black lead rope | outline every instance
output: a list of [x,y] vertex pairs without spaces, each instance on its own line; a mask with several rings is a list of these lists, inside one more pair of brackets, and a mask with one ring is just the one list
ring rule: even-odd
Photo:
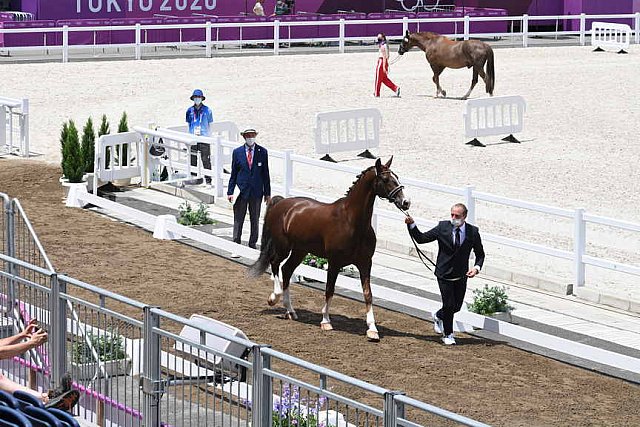
[[[433,260],[432,260],[419,248],[417,243],[414,237],[409,233],[417,253],[420,260],[423,264],[428,270],[433,272],[434,270],[424,261],[426,260],[435,267],[436,265]],[[398,207],[398,209],[408,217],[410,216],[406,211]]]

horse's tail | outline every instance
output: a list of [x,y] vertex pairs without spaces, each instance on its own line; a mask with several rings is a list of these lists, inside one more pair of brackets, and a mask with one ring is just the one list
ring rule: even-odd
[[261,249],[259,257],[256,262],[248,267],[248,273],[249,277],[256,278],[258,277],[266,271],[275,255],[275,251],[269,223],[269,211],[275,204],[284,199],[282,196],[274,196],[271,200],[266,209],[261,241]]
[[487,57],[487,61],[486,72],[487,76],[486,87],[486,92],[493,96],[495,80],[494,60],[494,56],[492,48],[488,45]]

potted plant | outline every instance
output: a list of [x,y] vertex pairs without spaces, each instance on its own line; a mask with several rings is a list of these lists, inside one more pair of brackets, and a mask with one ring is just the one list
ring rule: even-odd
[[473,292],[473,302],[469,307],[469,311],[488,316],[501,320],[511,322],[512,320],[511,312],[514,308],[508,304],[508,297],[506,293],[506,288],[497,286],[489,287],[486,283],[482,289],[475,289]]
[[87,182],[88,191],[91,191],[93,187],[94,166],[95,150],[95,134],[91,117],[89,117],[83,129],[83,132],[81,145],[81,149],[84,166],[85,178]]
[[[179,212],[178,223],[187,226],[201,226],[214,224],[217,222],[209,217],[207,205],[203,203],[199,203],[198,208],[195,210],[187,200],[178,207]],[[208,232],[212,230],[206,230],[206,227],[200,227]]]
[[[307,265],[311,267],[318,268],[324,270],[328,270],[328,259],[314,255],[309,253],[303,258],[302,264]],[[340,268],[340,273],[352,277],[357,277],[357,274],[352,266]],[[313,279],[302,277],[301,278],[308,281],[315,281]]]
[[[117,330],[112,330],[96,335],[88,333],[86,339],[74,342],[72,350],[72,365],[74,372],[74,377],[80,380],[87,380],[109,376],[125,375],[129,373],[131,366],[131,362],[126,353],[124,343],[124,338],[118,334]],[[91,343],[91,347],[87,342],[87,339]],[[105,369],[100,369],[101,364]],[[91,351],[95,349],[95,354]]]
[[61,133],[61,137],[66,137],[62,143],[62,159],[61,163],[63,175],[60,181],[65,189],[66,194],[68,194],[68,190],[72,185],[77,184],[87,185],[83,181],[84,175],[84,166],[77,128],[72,120],[69,120],[66,130],[64,124]]
[[[129,157],[128,156],[128,145],[124,144],[121,146],[120,153],[115,153],[114,161],[121,166],[127,166]],[[123,111],[120,121],[118,125],[118,133],[123,133],[129,131],[128,124],[127,113]],[[114,180],[114,184],[118,186],[128,186],[131,182],[131,178],[127,178],[123,179]]]

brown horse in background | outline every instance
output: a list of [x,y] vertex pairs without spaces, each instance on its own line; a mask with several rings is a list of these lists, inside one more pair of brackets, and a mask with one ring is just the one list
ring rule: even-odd
[[[416,45],[425,52],[427,59],[434,73],[433,80],[437,87],[436,98],[441,93],[446,98],[446,91],[440,87],[439,76],[445,68],[459,69],[464,67],[473,68],[473,76],[470,88],[462,99],[467,99],[478,82],[478,76],[482,77],[485,83],[487,93],[493,95],[495,79],[494,62],[494,55],[491,46],[481,41],[477,40],[453,41],[439,34],[431,32],[425,32],[411,33],[407,31],[400,45],[398,53],[402,55]],[[483,68],[486,62],[486,74]]]
[[[374,342],[379,340],[373,312],[370,279],[372,260],[376,244],[376,236],[371,224],[373,209],[376,196],[386,199],[405,211],[409,209],[410,201],[404,198],[403,189],[394,173],[390,169],[392,157],[384,166],[378,158],[375,164],[362,172],[344,197],[330,204],[303,197],[284,198],[277,196],[272,199],[265,214],[261,243],[261,251],[258,260],[249,267],[249,276],[256,277],[265,272],[269,264],[274,277],[274,292],[269,296],[268,303],[273,307],[283,295],[283,302],[289,319],[297,319],[289,294],[290,279],[295,269],[308,253],[328,259],[328,267],[324,306],[322,310],[323,319],[321,323],[322,330],[332,330],[329,314],[329,306],[334,293],[337,276],[341,268],[353,264],[359,271],[366,309],[367,337]],[[280,264],[289,257],[282,267],[282,287],[279,278]]]

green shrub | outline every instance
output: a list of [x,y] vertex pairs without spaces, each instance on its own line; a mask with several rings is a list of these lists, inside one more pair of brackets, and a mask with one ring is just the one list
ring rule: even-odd
[[62,166],[64,175],[70,183],[81,183],[84,173],[84,164],[77,129],[73,121],[70,119],[68,127],[68,133],[63,147]]
[[185,201],[184,203],[179,206],[179,214],[178,223],[184,225],[190,226],[194,225],[211,224],[216,223],[208,215],[207,205],[201,202],[196,210],[194,210],[189,202]]
[[[110,127],[106,114],[103,114],[101,120],[100,128],[99,129],[98,134],[98,138],[101,136],[106,135],[110,133]],[[110,159],[110,149],[107,147],[105,155],[105,168],[109,168],[108,167]]]
[[[95,335],[88,333],[88,338],[97,354],[100,361],[105,362],[105,361],[126,359],[127,355],[125,349],[123,337],[115,331],[109,331],[101,335]],[[84,339],[74,342],[72,352],[73,362],[78,364],[87,363],[92,363],[96,362],[89,346]]]
[[93,173],[94,169],[95,143],[95,134],[91,117],[89,117],[83,130],[83,134],[82,138],[81,149],[84,165],[84,171],[87,173]]
[[513,308],[508,303],[508,298],[506,292],[506,288],[495,286],[490,288],[486,283],[482,289],[477,289],[473,291],[474,299],[472,303],[469,307],[469,310],[476,313],[488,316],[498,312],[510,312]]
[[314,255],[309,253],[305,257],[302,262],[303,264],[308,265],[312,267],[323,269],[327,269],[328,267],[328,261],[326,258],[320,257]]
[[[123,112],[118,126],[118,133],[123,133],[129,131],[127,120],[127,116],[126,112]],[[128,160],[127,151],[128,147],[125,143],[121,147],[122,166],[126,166],[128,164]]]
[[66,177],[67,174],[65,170],[64,157],[64,148],[67,138],[68,138],[69,128],[68,122],[65,121],[63,124],[60,135],[60,140],[61,158],[61,166],[63,174]]

